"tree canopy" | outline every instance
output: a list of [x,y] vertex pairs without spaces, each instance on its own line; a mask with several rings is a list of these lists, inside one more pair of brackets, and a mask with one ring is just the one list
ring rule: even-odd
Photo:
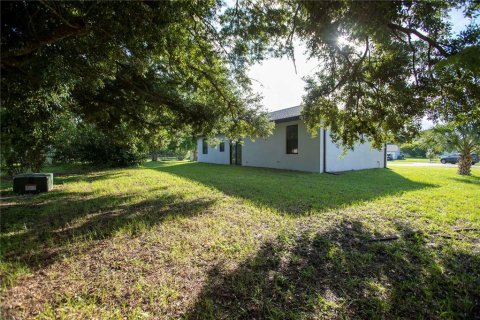
[[478,17],[480,6],[478,1],[461,0],[457,1],[291,1],[287,0],[269,1],[238,0],[236,5],[227,11],[223,21],[228,21],[222,30],[237,51],[261,60],[272,51],[278,55],[288,55],[294,60],[293,39],[298,39],[306,43],[306,54],[319,62],[318,71],[307,80],[303,117],[314,133],[318,127],[327,126],[332,128],[334,139],[350,147],[359,139],[371,138],[377,146],[388,140],[407,140],[417,134],[421,127],[421,120],[426,116],[434,120],[465,122],[480,122],[480,88],[479,84],[480,48],[480,29],[474,21],[460,35],[453,35],[448,17],[449,10],[463,8],[465,17]]
[[273,128],[261,106],[261,98],[251,92],[247,66],[273,55],[294,57],[293,43],[297,39],[306,43],[308,57],[319,61],[318,71],[307,80],[303,117],[313,133],[319,127],[330,127],[335,140],[350,148],[359,139],[369,139],[377,146],[387,140],[407,140],[418,132],[422,117],[460,123],[480,122],[480,29],[474,22],[459,35],[453,35],[447,17],[452,8],[462,8],[466,17],[478,17],[480,6],[476,0],[438,1],[296,1],[292,0],[262,1],[239,0],[228,8],[220,0],[188,1],[127,2],[53,1],[2,1],[1,56],[1,82],[2,100],[1,123],[3,161],[36,167],[32,161],[41,162],[64,116],[73,115],[74,121],[94,124],[95,129],[107,132],[116,127],[135,138],[158,136],[163,129],[174,135],[183,132],[211,137],[221,132],[233,139],[268,135]]
[[44,158],[46,146],[52,142],[57,118],[72,111],[77,120],[95,123],[97,128],[108,131],[118,126],[125,127],[128,133],[142,135],[155,134],[156,130],[188,131],[199,135],[212,136],[222,131],[234,139],[267,135],[272,127],[261,107],[259,98],[250,91],[248,82],[240,69],[231,68],[226,54],[217,43],[214,25],[218,19],[219,1],[126,2],[16,1],[2,3],[1,53],[2,83],[2,142],[6,161],[27,161],[29,153],[34,158]]

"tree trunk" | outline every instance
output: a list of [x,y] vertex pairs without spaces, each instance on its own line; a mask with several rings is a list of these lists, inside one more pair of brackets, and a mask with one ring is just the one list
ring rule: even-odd
[[152,151],[152,161],[158,161],[158,153],[155,149],[155,151]]
[[458,165],[458,174],[461,175],[471,175],[472,157],[470,153],[471,152],[462,152],[460,155]]
[[36,148],[35,148],[28,150],[25,156],[25,160],[26,168],[27,168],[33,171],[32,172],[36,173],[40,172],[41,169],[45,163],[46,157],[46,155]]
[[195,148],[193,152],[193,161],[198,161],[198,153],[197,144],[195,144]]

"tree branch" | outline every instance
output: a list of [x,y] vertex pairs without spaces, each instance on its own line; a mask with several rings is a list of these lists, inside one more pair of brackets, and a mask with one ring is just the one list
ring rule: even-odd
[[[219,46],[223,51],[226,55],[227,57],[229,56],[229,52],[226,50],[222,40],[214,26],[207,20],[195,14],[193,14],[193,18],[195,17],[200,20],[210,34],[216,39]],[[196,23],[195,19],[194,20]],[[196,27],[195,30],[196,32]]]
[[426,42],[431,46],[437,49],[440,54],[446,58],[447,58],[452,55],[448,53],[439,43],[427,36],[419,32],[418,30],[410,28],[407,28],[397,24],[392,23],[388,23],[387,25],[390,29],[395,30],[397,30],[406,34],[413,34],[417,36],[419,38]]
[[47,3],[48,2],[44,0],[40,0],[40,3],[44,5],[44,6],[50,10],[61,20],[68,26],[72,28],[75,28],[75,26],[73,25],[66,19],[57,11]]
[[[349,74],[345,74],[339,82],[335,85],[333,89],[328,92],[329,95],[344,85],[347,81],[349,76],[351,75],[355,75],[369,52],[369,40],[367,36],[366,40],[366,43],[365,50],[362,56],[357,63],[353,66],[353,71]],[[346,58],[348,63],[351,64],[347,56]]]
[[219,87],[217,84],[207,72],[192,65],[193,64],[188,64],[188,67],[202,74],[213,87],[218,94],[222,97],[227,104],[231,105],[232,103],[230,99],[228,99],[224,93]]
[[297,69],[293,44],[293,37],[295,32],[296,26],[296,22],[298,13],[300,9],[300,4],[298,4],[293,17],[292,20],[292,25],[293,23],[292,29],[287,39],[287,43],[289,44],[291,52],[293,65],[294,65],[295,73],[296,75],[297,73]]
[[48,35],[41,37],[37,40],[22,48],[18,49],[13,49],[6,52],[2,54],[1,59],[2,65],[16,66],[22,63],[28,55],[43,46],[51,44],[60,41],[64,39],[78,34],[82,32],[87,28],[83,20],[79,19],[68,26],[64,26],[54,31]]
[[412,43],[411,39],[411,35],[409,33],[408,35],[408,42],[411,48],[412,52],[412,68],[415,80],[416,86],[418,86],[418,77],[416,69],[416,54],[415,56],[416,51],[415,48]]

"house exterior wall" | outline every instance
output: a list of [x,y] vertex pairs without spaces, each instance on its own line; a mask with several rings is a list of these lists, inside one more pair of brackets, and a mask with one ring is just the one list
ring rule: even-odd
[[395,160],[399,158],[401,151],[400,152],[400,147],[397,145],[391,144],[387,144],[387,154],[391,154],[392,158]]
[[337,146],[331,139],[327,130],[326,145],[326,172],[335,172],[352,170],[356,170],[376,168],[383,168],[385,159],[384,156],[384,149],[379,150],[371,148],[371,144],[367,142],[363,144],[358,143],[354,146],[354,150],[350,150],[342,157],[343,150],[341,146]]
[[[242,166],[267,167],[272,168],[294,170],[314,172],[320,172],[320,136],[312,138],[305,125],[301,120],[277,123],[272,135],[264,139],[260,138],[254,141],[246,139],[242,148]],[[298,154],[286,154],[286,126],[298,124]]]
[[203,138],[197,139],[198,162],[202,162],[220,164],[230,164],[230,145],[228,140],[223,136],[219,136],[220,139],[224,139],[225,147],[224,152],[220,152],[219,144],[212,146],[208,145],[208,153],[203,155]]
[[[372,149],[370,143],[356,144],[353,151],[349,151],[343,156],[343,149],[335,144],[331,139],[328,130],[326,134],[326,168],[324,163],[323,128],[313,139],[302,120],[277,123],[272,135],[264,139],[260,138],[254,141],[246,139],[242,147],[242,166],[262,167],[313,172],[334,172],[378,168],[383,168],[385,164],[384,150]],[[197,142],[198,158],[199,162],[222,164],[230,164],[230,145],[228,139],[222,136],[218,136],[225,141],[225,152],[219,152],[219,145],[213,146],[208,145],[208,154],[203,154],[202,145],[203,139],[199,138]],[[298,124],[298,154],[286,154],[286,126]]]

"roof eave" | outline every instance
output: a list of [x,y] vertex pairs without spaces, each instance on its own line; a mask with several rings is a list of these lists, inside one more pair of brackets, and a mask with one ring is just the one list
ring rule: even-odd
[[300,116],[295,116],[293,117],[283,118],[275,120],[273,120],[275,123],[279,123],[295,121],[300,120]]

